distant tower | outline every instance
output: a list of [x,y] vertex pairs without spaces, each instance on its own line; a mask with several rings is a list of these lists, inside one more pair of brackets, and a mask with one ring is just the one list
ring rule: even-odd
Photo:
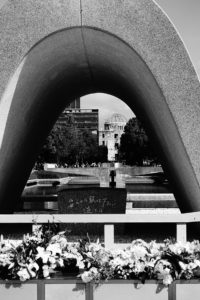
[[120,143],[120,139],[123,132],[124,132],[124,128],[127,122],[126,118],[123,115],[119,114],[113,114],[109,120],[105,121],[104,126],[104,130],[99,131],[99,145],[103,145],[107,146],[108,150],[108,161],[117,161],[118,159],[118,151]]

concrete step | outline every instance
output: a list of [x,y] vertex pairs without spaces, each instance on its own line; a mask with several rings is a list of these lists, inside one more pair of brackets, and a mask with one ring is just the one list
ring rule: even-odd
[[146,209],[126,209],[126,214],[156,214],[160,215],[165,214],[179,214],[181,213],[179,208],[148,208]]
[[127,196],[127,201],[131,202],[132,201],[140,201],[138,200],[147,201],[175,201],[175,198],[173,194],[171,193],[141,193],[128,193]]
[[151,208],[178,208],[174,195],[171,193],[165,194],[167,193],[159,193],[161,194],[153,193],[138,194],[128,193],[127,196],[127,209],[137,209],[144,208],[142,209]]

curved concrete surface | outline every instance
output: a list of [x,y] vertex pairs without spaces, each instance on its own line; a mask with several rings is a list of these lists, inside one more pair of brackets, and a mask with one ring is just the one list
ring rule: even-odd
[[[19,198],[42,143],[62,110],[74,97],[96,92],[110,93],[124,100],[142,120],[154,139],[162,158],[164,167],[170,178],[177,201],[182,211],[195,211],[200,209],[200,167],[197,153],[200,143],[200,139],[197,128],[200,124],[200,116],[198,98],[200,94],[200,86],[186,51],[179,37],[168,19],[153,1],[141,0],[110,1],[94,0],[81,0],[81,7],[79,1],[51,1],[49,8],[52,20],[47,12],[48,1],[30,1],[24,1],[6,2],[0,11],[0,31],[2,38],[2,57],[0,65],[5,67],[1,78],[1,91],[5,90],[0,103],[0,113],[2,117],[0,124],[0,212],[13,212],[15,201]],[[14,73],[9,83],[8,79]],[[40,13],[43,12],[43,20]],[[24,13],[20,12],[23,7]],[[18,37],[17,43],[15,33]],[[23,58],[20,64],[19,59]]]

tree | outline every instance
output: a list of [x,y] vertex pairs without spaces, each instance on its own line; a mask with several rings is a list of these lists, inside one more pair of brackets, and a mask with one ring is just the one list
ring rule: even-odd
[[44,144],[38,160],[44,162],[55,162],[58,164],[62,164],[66,163],[70,165],[77,163],[80,165],[82,164],[103,161],[101,160],[107,161],[107,154],[106,149],[99,148],[98,143],[97,136],[94,136],[89,130],[85,129],[79,129],[74,122],[73,117],[69,115],[69,119],[63,124],[56,123],[53,128],[46,140]]
[[119,154],[120,160],[124,160],[128,165],[138,165],[142,166],[144,161],[147,160],[157,160],[157,155],[156,155],[154,150],[144,129],[142,126],[141,122],[136,118],[131,118],[127,123],[124,128],[124,132],[121,137],[119,152]]

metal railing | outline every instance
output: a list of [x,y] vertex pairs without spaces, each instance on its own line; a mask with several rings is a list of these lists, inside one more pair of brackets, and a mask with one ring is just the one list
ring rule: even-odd
[[114,239],[114,228],[115,224],[136,223],[172,223],[176,224],[176,238],[178,241],[187,242],[187,223],[196,223],[200,222],[200,212],[193,212],[195,213],[175,214],[164,214],[160,215],[156,214],[95,214],[32,214],[0,214],[0,224],[40,224],[52,222],[57,223],[87,223],[104,224],[104,242],[105,246],[110,248],[115,246]]

